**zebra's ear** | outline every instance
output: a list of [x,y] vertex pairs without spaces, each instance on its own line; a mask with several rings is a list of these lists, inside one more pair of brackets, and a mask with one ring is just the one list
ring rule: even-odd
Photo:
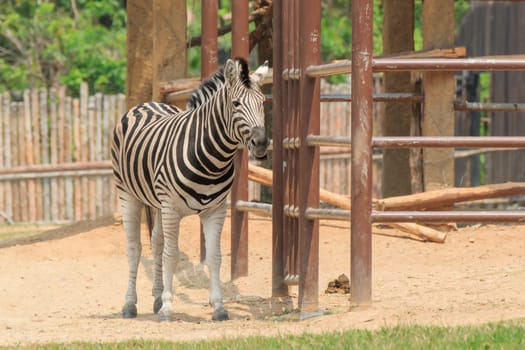
[[234,60],[230,59],[228,59],[225,64],[224,69],[224,75],[227,82],[232,86],[236,79],[239,79],[240,69],[239,65]]
[[255,83],[261,86],[263,85],[263,81],[266,76],[267,75],[269,70],[268,65],[268,61],[266,60],[263,65],[259,66],[256,70],[251,76],[251,80]]

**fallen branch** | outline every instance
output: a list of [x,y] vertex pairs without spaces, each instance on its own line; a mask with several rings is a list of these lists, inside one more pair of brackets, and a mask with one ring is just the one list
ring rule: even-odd
[[[417,236],[425,240],[439,243],[443,243],[446,238],[446,233],[435,230],[428,227],[412,223],[385,223],[383,224]],[[320,188],[320,200],[337,206],[343,209],[351,210],[351,206],[350,197],[348,196],[337,194]],[[272,171],[249,163],[248,170],[248,176],[250,180],[270,186],[272,185]]]
[[509,183],[496,184],[473,187],[460,188],[456,187],[419,193],[410,195],[393,197],[376,200],[377,209],[385,211],[392,210],[420,210],[439,209],[445,207],[450,207],[457,203],[483,199],[503,197],[517,195],[525,195],[525,182],[516,183],[508,182]]

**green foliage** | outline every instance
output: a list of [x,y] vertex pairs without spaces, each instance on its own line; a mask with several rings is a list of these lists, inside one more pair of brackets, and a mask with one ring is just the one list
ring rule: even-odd
[[42,1],[38,3],[30,0],[8,0],[0,3],[0,90],[19,90],[29,88],[49,87],[65,84],[73,94],[77,94],[80,82],[87,81],[91,90],[109,93],[124,92],[125,83],[125,49],[126,35],[125,31],[126,13],[121,0]]
[[365,330],[351,330],[319,334],[305,333],[301,335],[295,335],[271,337],[248,337],[210,341],[176,343],[164,341],[133,340],[126,342],[105,344],[87,343],[55,344],[26,346],[19,349],[54,349],[71,348],[87,350],[96,349],[168,349],[172,348],[193,350],[216,349],[341,349],[476,349],[522,349],[525,345],[525,328],[522,321],[494,323],[480,326],[462,327],[408,326],[400,326],[384,328],[375,331]]
[[[79,83],[87,81],[91,91],[108,93],[125,92],[126,51],[126,13],[123,0],[42,0],[37,2],[32,0],[1,0],[0,5],[0,91],[56,86],[64,83],[72,94],[78,94]],[[321,45],[323,62],[351,58],[351,0],[322,0]],[[187,38],[200,36],[201,0],[187,0],[187,8],[189,15]],[[382,0],[375,0],[373,4],[374,16],[374,55],[380,55],[382,51]],[[188,49],[188,76],[200,76],[200,46]],[[415,0],[415,49],[422,49],[421,16],[422,0]],[[231,1],[221,1],[218,13],[219,26],[224,26],[230,21]],[[455,0],[457,26],[469,6],[469,0]],[[219,50],[224,54],[229,53],[231,46],[231,35],[226,35],[219,38]],[[332,82],[346,81],[347,76],[331,77]]]

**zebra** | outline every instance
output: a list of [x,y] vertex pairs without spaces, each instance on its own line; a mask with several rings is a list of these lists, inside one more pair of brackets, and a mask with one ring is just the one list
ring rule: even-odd
[[137,304],[136,282],[138,265],[141,254],[140,227],[141,208],[155,208],[151,240],[154,268],[153,294],[154,298],[153,310],[161,320],[170,320],[173,314],[173,276],[179,257],[178,237],[180,219],[188,215],[197,214],[201,221],[205,239],[206,258],[204,262],[210,272],[210,304],[213,308],[212,320],[229,320],[229,315],[224,306],[219,274],[221,262],[220,237],[227,210],[226,200],[234,178],[234,154],[241,145],[246,146],[252,156],[258,159],[266,158],[269,141],[265,131],[263,102],[265,98],[261,90],[264,77],[269,73],[267,61],[250,76],[247,62],[243,59],[228,59],[224,66],[194,91],[185,110],[166,104],[153,102],[140,104],[130,109],[114,127],[111,154],[115,184],[120,198],[124,230],[127,238],[127,256],[129,268],[128,286],[122,311],[123,318],[133,318],[137,316]]

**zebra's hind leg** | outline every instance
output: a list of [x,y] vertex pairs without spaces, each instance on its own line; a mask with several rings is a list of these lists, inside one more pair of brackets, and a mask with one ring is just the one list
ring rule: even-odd
[[158,312],[160,321],[167,321],[171,319],[173,312],[173,275],[175,272],[179,259],[179,254],[178,237],[179,233],[180,217],[176,210],[168,204],[164,203],[161,210],[162,227],[164,238],[164,245],[162,253],[162,261],[163,291],[161,296],[162,300],[162,306]]
[[210,274],[210,303],[213,308],[212,320],[217,321],[229,320],[229,315],[224,306],[223,301],[220,277],[220,269],[222,260],[220,242],[220,238],[226,214],[226,204],[225,202],[214,210],[203,212],[200,216],[203,227],[205,242],[206,254],[205,263],[208,267]]
[[[151,240],[152,248],[152,252],[154,260],[154,282],[153,289],[152,293],[154,297],[154,301],[153,308],[154,313],[158,313],[162,306],[162,294],[163,290],[162,269],[162,254],[164,245],[164,241],[162,225],[162,218],[160,210],[156,210]],[[151,208],[150,210],[155,210]]]
[[142,205],[137,199],[126,193],[121,193],[121,203],[123,224],[127,240],[127,254],[129,270],[128,287],[125,298],[125,303],[122,309],[122,314],[123,318],[133,318],[137,316],[137,310],[136,306],[137,300],[136,283],[138,266],[141,255],[142,247],[140,237],[140,218]]

